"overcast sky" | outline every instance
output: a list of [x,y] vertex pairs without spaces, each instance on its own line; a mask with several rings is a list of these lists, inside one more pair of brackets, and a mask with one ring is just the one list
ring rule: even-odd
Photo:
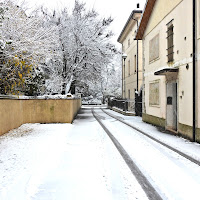
[[[140,4],[140,8],[142,11],[147,0],[80,0],[81,2],[85,2],[87,8],[94,8],[102,17],[106,17],[111,16],[114,18],[114,21],[111,28],[115,34],[114,41],[117,45],[117,39],[123,28],[128,18],[132,11],[132,10],[136,9],[136,6],[138,2]],[[71,8],[72,8],[74,4],[74,0],[26,0],[30,2],[31,2],[31,6],[35,5],[39,6],[38,5],[42,4],[47,7],[51,9],[57,8],[65,6]],[[120,46],[118,43],[118,47]]]

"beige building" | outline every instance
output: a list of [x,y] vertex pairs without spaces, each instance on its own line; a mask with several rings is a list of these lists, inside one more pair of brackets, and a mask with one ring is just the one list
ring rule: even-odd
[[129,110],[134,109],[135,105],[134,103],[135,101],[135,92],[138,91],[140,92],[142,84],[142,41],[138,41],[134,40],[136,35],[138,25],[142,12],[143,11],[137,10],[133,10],[126,23],[118,39],[118,42],[122,44],[122,54],[126,54],[128,58],[124,59],[126,60],[122,59],[122,97],[129,100],[128,108]]
[[[181,134],[193,140],[195,139],[200,142],[200,73],[199,69],[200,65],[200,0],[196,0],[196,13],[195,17],[196,23],[196,33],[194,38],[193,36],[194,31],[193,26],[193,0],[148,0],[146,4],[145,8],[136,37],[136,39],[142,40],[143,44],[143,78],[144,82],[143,99],[143,120],[150,123],[164,127],[178,134]],[[196,48],[193,49],[193,39],[195,39]],[[193,73],[194,65],[196,70],[194,79],[193,78]],[[193,79],[196,82],[193,85]],[[194,63],[192,59],[196,60]]]

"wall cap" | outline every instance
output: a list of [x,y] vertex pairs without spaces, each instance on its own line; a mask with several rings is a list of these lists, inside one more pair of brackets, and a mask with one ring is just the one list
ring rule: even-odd
[[0,95],[0,99],[12,99],[27,100],[34,100],[34,99],[38,100],[42,99],[41,100],[53,99],[57,100],[58,99],[81,99],[77,97],[72,95],[70,98],[68,95],[51,95],[35,96],[22,96],[18,95],[20,96],[16,95]]

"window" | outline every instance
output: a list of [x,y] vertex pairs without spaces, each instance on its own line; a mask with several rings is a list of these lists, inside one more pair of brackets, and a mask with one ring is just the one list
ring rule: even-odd
[[135,54],[134,59],[134,72],[138,71],[137,70],[137,58]]
[[128,47],[130,47],[130,39],[128,39]]
[[130,59],[128,62],[128,74],[130,77]]
[[122,44],[122,52],[125,52],[125,45]]
[[155,80],[157,81],[151,82],[149,84],[149,105],[152,106],[157,106],[161,103],[158,102],[160,102],[159,97],[159,80]]
[[154,38],[149,41],[149,62],[151,62],[157,59],[158,57],[159,59],[159,34],[157,34]]
[[167,24],[167,52],[168,62],[172,62],[174,59],[174,54],[173,49],[174,51],[173,35],[174,35],[173,31],[174,27],[172,23],[172,20],[171,22]]

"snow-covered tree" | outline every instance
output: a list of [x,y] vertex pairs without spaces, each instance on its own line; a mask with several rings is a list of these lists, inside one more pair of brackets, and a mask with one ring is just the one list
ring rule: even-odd
[[121,67],[121,56],[120,54],[116,54],[114,58],[112,63],[106,66],[102,71],[101,77],[102,75],[101,84],[101,90],[103,97],[110,96],[120,97],[121,95],[121,80],[122,76]]
[[3,55],[1,58],[1,63],[2,63],[0,71],[1,78],[0,82],[1,86],[1,93],[11,93],[22,92],[26,94],[31,95],[41,93],[44,89],[45,76],[50,68],[46,65],[47,60],[51,60],[54,59],[55,55],[59,54],[59,38],[57,32],[58,31],[57,27],[47,23],[48,22],[44,15],[43,15],[37,11],[34,12],[28,17],[22,7],[16,5],[12,2],[8,0],[1,3],[1,18],[2,24],[0,28],[1,46],[3,51]]
[[68,88],[73,94],[75,91],[75,86],[84,86],[88,80],[96,80],[96,81],[101,79],[101,70],[112,61],[112,56],[117,52],[113,44],[111,44],[110,39],[113,35],[111,31],[108,29],[113,20],[111,17],[105,19],[101,19],[98,14],[95,10],[89,10],[89,11],[85,9],[85,4],[80,2],[76,0],[71,16],[67,12],[65,8],[60,16],[59,21],[60,32],[61,42],[63,50],[64,61],[63,72],[63,89],[65,89],[68,82]]
[[121,95],[121,74],[122,76],[121,67],[121,56],[120,54],[116,54],[113,59],[113,62],[108,65],[106,65],[106,67],[102,69],[101,74],[101,80],[93,81],[89,81],[88,84],[88,91],[83,91],[83,96],[87,98],[89,95],[90,99],[93,98],[99,100],[101,100],[103,103],[106,98],[111,96],[120,97]]
[[85,4],[75,0],[75,4],[71,13],[67,12],[68,8],[65,8],[59,13],[55,11],[51,14],[43,8],[34,10],[31,14],[27,15],[21,6],[16,6],[11,0],[5,0],[0,6],[0,46],[1,50],[0,69],[0,92],[4,94],[20,92],[24,93],[28,95],[47,93],[65,93],[69,91],[75,93],[75,87],[79,90],[87,90],[90,84],[96,82],[96,86],[101,83],[102,77],[102,71],[108,67],[112,61],[112,59],[117,52],[114,45],[110,41],[113,33],[108,29],[113,20],[111,17],[102,19],[95,10],[86,10]]

